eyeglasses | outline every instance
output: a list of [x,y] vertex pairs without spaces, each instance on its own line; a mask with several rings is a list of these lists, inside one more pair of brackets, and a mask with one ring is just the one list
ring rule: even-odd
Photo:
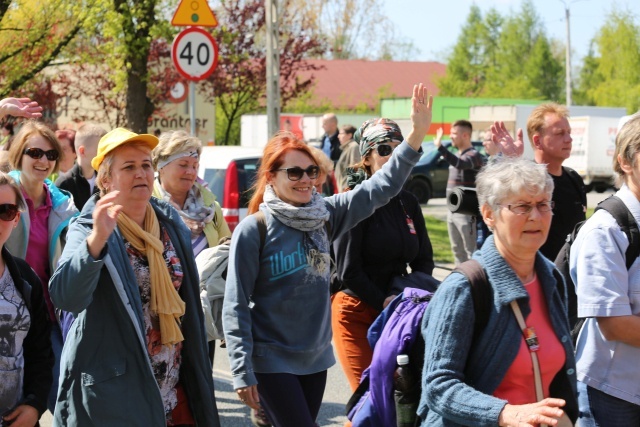
[[34,159],[40,159],[44,156],[46,156],[47,160],[52,161],[56,161],[59,157],[59,152],[53,149],[45,151],[39,148],[25,148],[23,153]]
[[555,205],[555,201],[546,201],[535,204],[516,204],[500,205],[500,207],[505,207],[515,214],[520,215],[530,214],[534,207],[541,213],[551,212]]
[[310,179],[316,179],[319,175],[320,167],[316,165],[311,165],[307,169],[303,169],[300,167],[283,168],[274,170],[274,171],[286,171],[288,179],[292,181],[299,181],[303,176],[305,172]]
[[379,144],[376,146],[376,150],[379,156],[384,157],[391,155],[395,148],[394,146],[387,144]]
[[15,204],[0,204],[0,220],[7,221],[11,221],[15,218],[19,211],[18,206]]

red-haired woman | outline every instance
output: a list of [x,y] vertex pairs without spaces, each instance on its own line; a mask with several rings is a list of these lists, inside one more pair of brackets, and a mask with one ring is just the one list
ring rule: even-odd
[[431,100],[424,85],[414,85],[411,115],[413,128],[406,140],[397,147],[387,164],[374,176],[352,191],[323,198],[313,188],[319,173],[319,166],[308,146],[289,133],[280,133],[270,140],[265,148],[249,210],[263,213],[266,224],[266,235],[262,243],[258,217],[252,214],[239,224],[232,239],[223,312],[223,323],[235,388],[241,401],[255,410],[262,406],[275,426],[313,427],[319,410],[326,382],[327,369],[335,363],[331,342],[331,326],[329,280],[330,262],[329,250],[331,240],[351,228],[385,204],[400,191],[413,166],[420,157],[420,146],[431,122]]

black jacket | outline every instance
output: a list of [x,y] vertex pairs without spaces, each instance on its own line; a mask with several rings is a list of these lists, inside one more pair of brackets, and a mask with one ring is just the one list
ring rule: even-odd
[[94,185],[93,194],[90,190],[89,182],[83,176],[79,165],[76,163],[71,170],[66,173],[59,176],[55,183],[57,187],[68,191],[72,194],[74,203],[79,212],[83,207],[91,195],[97,193],[99,190],[96,184]]
[[[332,279],[332,290],[341,289],[348,294],[356,296],[374,309],[381,311],[385,298],[392,294],[391,289],[392,278],[407,273],[407,263],[413,271],[418,271],[431,275],[434,267],[433,251],[420,205],[414,195],[402,189],[399,195],[395,196],[388,204],[378,209],[368,218],[337,238],[332,245],[336,264],[336,274]],[[415,234],[411,233],[407,220],[409,215],[415,230]]]
[[23,400],[18,404],[25,404],[36,408],[40,416],[47,408],[47,399],[53,380],[52,372],[54,361],[50,338],[51,326],[44,300],[41,282],[36,274],[24,260],[14,257],[3,246],[2,256],[13,280],[16,290],[22,295],[31,317],[31,325],[23,343],[24,357]]
[[[342,151],[340,147],[340,142],[338,136],[338,130],[336,133],[329,137],[330,141],[331,149],[331,154],[330,158],[335,162],[339,159]],[[326,134],[322,138],[322,144],[321,148],[323,147],[325,142]]]

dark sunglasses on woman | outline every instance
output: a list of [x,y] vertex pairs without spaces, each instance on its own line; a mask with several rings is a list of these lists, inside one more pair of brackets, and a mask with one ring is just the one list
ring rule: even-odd
[[7,221],[11,221],[15,218],[19,211],[18,206],[15,204],[0,204],[0,220]]
[[395,148],[394,146],[387,144],[382,143],[384,144],[378,144],[376,147],[377,152],[379,156],[384,157],[391,155]]
[[305,172],[310,179],[314,179],[318,178],[319,173],[320,169],[318,165],[311,165],[307,169],[303,169],[300,167],[296,167],[276,169],[275,171],[286,171],[288,179],[292,181],[299,181],[303,176]]
[[53,149],[45,151],[39,148],[25,148],[23,153],[34,159],[41,159],[44,155],[50,161],[54,161],[58,159],[59,155],[58,151]]

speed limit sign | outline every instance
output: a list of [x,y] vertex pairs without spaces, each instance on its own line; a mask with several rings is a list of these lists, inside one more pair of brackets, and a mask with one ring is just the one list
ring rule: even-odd
[[211,75],[217,66],[218,58],[218,45],[212,36],[204,30],[198,27],[190,27],[180,32],[173,41],[171,54],[173,62],[179,74],[186,79],[193,81],[199,81],[205,79]]

